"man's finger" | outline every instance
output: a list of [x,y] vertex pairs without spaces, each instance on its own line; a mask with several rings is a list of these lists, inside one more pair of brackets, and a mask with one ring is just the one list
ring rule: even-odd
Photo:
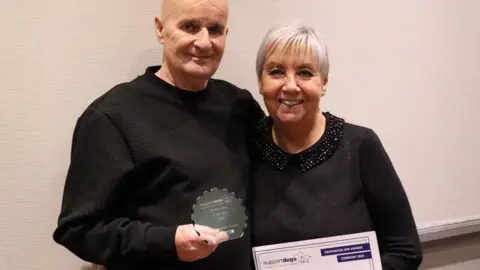
[[217,229],[205,226],[199,225],[195,225],[195,228],[198,234],[203,238],[209,241],[209,243],[211,238],[207,237],[206,239],[205,235],[210,235],[214,237],[215,238],[214,243],[219,244],[223,242],[228,240],[229,238],[228,234],[224,232],[219,229]]
[[222,231],[219,232],[215,234],[216,242],[218,244],[219,244],[228,240],[229,238],[228,234]]
[[201,234],[210,234],[212,235],[221,231],[218,229],[212,228],[207,226],[201,225],[195,224],[197,225],[194,225],[196,230]]
[[215,234],[202,233],[200,237],[205,240],[206,240],[208,246],[216,246],[218,244],[218,240]]
[[198,236],[207,244],[211,245],[215,245],[218,243],[217,234],[221,232],[219,229],[215,229],[207,226],[199,225],[194,225],[194,228]]
[[208,241],[205,239],[204,238],[195,225],[193,225],[193,230],[194,230],[196,235],[198,236],[194,238],[197,240],[197,244],[200,244],[200,241],[206,244],[208,244]]

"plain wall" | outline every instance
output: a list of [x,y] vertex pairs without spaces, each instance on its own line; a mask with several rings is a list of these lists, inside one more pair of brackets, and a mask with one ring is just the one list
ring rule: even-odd
[[[418,226],[423,227],[479,216],[480,164],[480,129],[478,124],[480,92],[480,19],[476,17],[480,2],[475,0],[452,1],[428,0],[384,1],[378,0],[352,1],[231,0],[230,29],[224,61],[215,77],[226,79],[252,91],[255,97],[263,104],[257,89],[254,67],[256,50],[266,30],[273,24],[297,19],[315,27],[323,33],[329,48],[331,64],[331,72],[327,94],[321,104],[322,109],[343,117],[348,121],[373,128],[381,137],[407,190]],[[84,263],[53,242],[52,237],[59,211],[65,176],[68,165],[72,132],[77,117],[92,100],[120,82],[127,81],[144,72],[146,66],[161,63],[161,48],[154,35],[153,17],[160,12],[160,0],[135,1],[131,0],[118,1],[2,0],[0,4],[0,72],[2,87],[0,93],[0,269],[47,269],[51,270],[80,269]],[[466,244],[438,243],[427,256],[426,266],[438,269],[480,269],[480,261],[473,256],[465,258],[450,250],[462,249]],[[470,252],[479,250],[480,239],[468,237],[472,242]],[[441,258],[446,263],[438,265],[428,264],[428,258]]]

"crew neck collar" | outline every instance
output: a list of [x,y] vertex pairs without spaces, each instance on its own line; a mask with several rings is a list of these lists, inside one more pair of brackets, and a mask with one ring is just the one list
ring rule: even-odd
[[211,80],[208,80],[207,85],[204,89],[196,91],[187,90],[173,85],[164,80],[155,74],[160,70],[161,66],[149,66],[145,72],[145,76],[155,85],[162,89],[165,89],[173,93],[176,93],[184,97],[198,97],[207,96],[211,90]]

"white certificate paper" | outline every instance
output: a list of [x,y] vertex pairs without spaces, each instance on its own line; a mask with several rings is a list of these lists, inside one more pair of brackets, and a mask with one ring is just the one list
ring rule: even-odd
[[376,235],[374,231],[330,237],[264,246],[253,247],[253,255],[255,262],[256,270],[273,269],[310,270],[326,269],[331,270],[382,270],[379,250]]

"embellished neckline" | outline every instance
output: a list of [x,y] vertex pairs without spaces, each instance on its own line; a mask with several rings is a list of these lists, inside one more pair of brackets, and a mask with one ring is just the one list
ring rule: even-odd
[[255,140],[255,144],[260,153],[262,159],[274,168],[280,171],[284,170],[289,164],[296,166],[300,171],[304,172],[317,166],[329,159],[335,152],[341,141],[343,134],[344,119],[335,116],[328,112],[324,112],[324,114],[326,121],[325,131],[324,132],[318,141],[308,148],[298,153],[292,154],[285,151],[276,144],[273,140],[272,134],[273,120],[267,116],[262,119],[258,126],[257,135]]

